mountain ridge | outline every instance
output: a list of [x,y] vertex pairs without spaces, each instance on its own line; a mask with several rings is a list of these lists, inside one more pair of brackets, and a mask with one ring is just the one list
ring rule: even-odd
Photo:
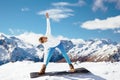
[[[72,61],[82,61],[80,62],[87,61],[95,61],[93,62],[100,61],[119,61],[120,59],[120,43],[114,42],[108,39],[92,39],[88,40],[76,39],[71,39],[59,38],[61,39],[61,43],[63,44],[66,51]],[[29,60],[37,62],[39,61],[43,61],[43,53],[44,47],[40,44],[35,45],[29,42],[24,41],[23,35],[22,38],[14,36],[9,36],[2,34],[0,34],[0,64],[3,64],[9,62],[21,61],[25,60]],[[55,50],[53,54],[52,59],[49,61],[56,62],[61,62],[65,61],[63,57],[59,51],[57,50]],[[39,34],[35,34],[39,37],[35,37],[37,38],[41,37],[37,35]],[[35,36],[32,36],[29,38],[33,37]],[[34,39],[36,40],[38,39]]]

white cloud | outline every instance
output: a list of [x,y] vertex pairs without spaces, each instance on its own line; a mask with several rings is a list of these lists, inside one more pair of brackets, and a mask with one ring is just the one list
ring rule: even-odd
[[[43,34],[38,34],[31,32],[25,32],[21,34],[16,36],[18,38],[19,38],[25,42],[28,43],[35,45],[36,45],[40,44],[39,39],[42,35],[43,37]],[[72,40],[68,38],[61,35],[55,37],[59,40]]]
[[60,2],[56,3],[52,3],[53,6],[71,6],[71,4],[67,2]]
[[52,3],[53,6],[61,7],[68,6],[82,6],[86,4],[84,0],[78,0],[78,2],[77,3],[73,3],[63,2]]
[[10,33],[13,34],[14,34],[14,33],[13,29],[9,28]]
[[39,42],[39,37],[44,35],[40,34],[36,34],[32,32],[25,32],[17,36],[15,37],[17,37],[24,41],[25,42],[35,45],[41,44]]
[[53,4],[51,5],[55,7],[47,10],[44,10],[37,13],[40,15],[45,15],[46,12],[48,12],[50,16],[50,18],[54,20],[55,21],[60,21],[62,19],[67,18],[71,16],[75,16],[73,14],[74,11],[72,9],[68,8],[65,7],[74,6],[82,6],[86,4],[84,0],[77,0],[79,1],[75,3],[63,2],[51,3]]
[[87,3],[83,0],[79,0],[78,3],[74,4],[74,5],[79,6],[83,6]]
[[115,4],[115,8],[120,10],[120,0],[94,0],[93,6],[92,9],[94,11],[100,10],[99,9],[103,11],[106,11],[109,7],[104,4],[107,3],[114,3]]
[[90,30],[101,29],[99,30],[113,29],[120,28],[120,14],[119,16],[111,17],[108,18],[103,20],[97,19],[84,22],[81,26],[83,28],[85,28]]
[[39,15],[45,15],[46,12],[48,12],[51,19],[53,19],[55,21],[60,21],[60,19],[66,18],[74,15],[71,13],[74,12],[72,9],[64,8],[53,8],[55,9],[50,9],[38,12]]
[[15,29],[9,28],[9,30],[10,34],[15,35],[20,34],[27,31],[20,29]]
[[22,12],[27,11],[31,10],[30,9],[26,7],[25,8],[21,8],[21,10]]
[[94,4],[93,5],[92,10],[95,11],[99,9],[100,9],[104,11],[108,10],[107,9],[106,5],[105,7],[104,5],[104,1],[106,0],[94,0]]

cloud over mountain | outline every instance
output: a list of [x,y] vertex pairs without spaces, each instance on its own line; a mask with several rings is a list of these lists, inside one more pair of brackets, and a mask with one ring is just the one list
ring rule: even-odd
[[113,17],[109,17],[106,19],[102,20],[98,19],[86,21],[87,22],[82,23],[81,27],[86,29],[93,30],[98,29],[102,30],[113,29],[120,28],[120,15]]

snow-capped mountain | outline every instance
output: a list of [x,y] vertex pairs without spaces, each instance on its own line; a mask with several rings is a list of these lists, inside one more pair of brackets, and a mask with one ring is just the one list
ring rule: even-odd
[[73,48],[69,51],[69,55],[71,55],[71,57],[73,60],[77,60],[76,59],[80,61],[119,61],[120,59],[120,44],[119,44],[115,42],[110,41],[112,40],[103,39],[99,40],[101,39],[96,39],[92,40],[88,40],[84,42],[75,44],[74,48]]
[[16,61],[28,60],[39,61],[40,59],[39,60],[40,54],[38,57],[38,53],[41,53],[41,51],[31,44],[27,43],[26,43],[22,40],[16,37],[8,37],[2,34],[0,34],[0,64],[1,64],[11,61],[13,62]]
[[[69,55],[72,61],[78,61],[76,60],[83,61],[119,61],[120,59],[120,44],[117,43],[110,40],[105,39],[101,39],[87,40],[87,41],[80,39],[69,39],[61,37],[57,37],[61,40],[62,45],[63,44],[66,51]],[[0,64],[3,64],[8,62],[12,62],[25,60],[29,60],[37,62],[38,61],[42,61],[43,59],[43,52],[44,48],[40,43],[39,45],[38,38],[42,35],[40,34],[30,33],[19,35],[21,36],[6,36],[6,35],[1,33],[0,36]],[[56,49],[53,54],[51,61],[55,62],[56,61],[64,61],[63,57],[60,52],[60,51]]]

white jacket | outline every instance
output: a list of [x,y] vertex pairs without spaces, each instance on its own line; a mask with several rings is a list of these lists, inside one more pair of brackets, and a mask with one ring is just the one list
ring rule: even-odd
[[47,49],[51,48],[52,47],[56,47],[59,43],[60,45],[60,40],[52,36],[51,32],[50,21],[48,17],[46,20],[47,21],[46,34],[45,35],[48,39],[48,41],[44,43],[43,42],[43,46]]

